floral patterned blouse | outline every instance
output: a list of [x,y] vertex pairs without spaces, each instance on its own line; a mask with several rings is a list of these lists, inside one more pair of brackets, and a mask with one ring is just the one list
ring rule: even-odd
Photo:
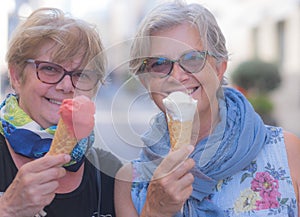
[[[268,216],[287,217],[298,217],[298,212],[297,203],[288,164],[286,149],[282,129],[278,127],[267,127],[271,133],[271,137],[268,143],[266,143],[257,158],[253,160],[249,166],[233,176],[220,181],[216,187],[213,194],[208,198],[224,211],[224,217],[264,217]],[[140,214],[145,201],[147,192],[148,182],[133,182],[131,195],[136,209]]]
[[286,151],[282,129],[274,127],[270,127],[269,129],[272,133],[272,137],[269,143],[266,144],[256,159],[253,160],[250,165],[240,172],[233,176],[219,182],[210,198],[211,200],[224,210],[226,217],[243,217],[250,216],[263,217],[267,216],[294,217],[298,216],[297,202],[292,182],[288,164]]

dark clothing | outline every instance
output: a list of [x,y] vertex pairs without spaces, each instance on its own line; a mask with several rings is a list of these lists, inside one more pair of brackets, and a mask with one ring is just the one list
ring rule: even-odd
[[[85,159],[84,172],[83,178],[79,187],[72,192],[64,194],[57,194],[51,204],[43,209],[47,212],[47,217],[70,217],[68,216],[85,217],[102,216],[111,217],[115,217],[113,194],[114,196],[114,176],[117,171],[122,165],[120,161],[110,153],[103,150],[96,149],[97,156],[99,161],[100,169],[101,185],[98,185],[96,168],[87,158]],[[10,154],[4,137],[0,134],[0,194],[5,191],[12,182],[16,175],[18,170]],[[97,211],[99,192],[101,189],[101,198],[100,215]]]

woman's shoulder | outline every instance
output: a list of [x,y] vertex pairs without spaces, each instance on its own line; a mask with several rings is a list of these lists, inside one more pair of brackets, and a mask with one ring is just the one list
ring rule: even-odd
[[284,133],[284,136],[286,143],[292,143],[296,145],[300,146],[300,138],[294,134],[290,132],[286,131],[282,132]]
[[131,182],[133,178],[133,168],[131,163],[127,163],[123,165],[117,173],[116,178],[119,180],[128,181],[126,182]]
[[0,132],[0,144],[2,144],[6,143],[5,138]]
[[295,192],[299,202],[300,181],[300,172],[299,168],[300,162],[300,139],[294,134],[290,132],[284,131],[284,139],[286,147],[288,159],[288,161],[293,182]]
[[[300,153],[300,138],[298,137],[294,134],[290,132],[286,131],[284,131],[284,139],[289,159],[293,159],[293,161],[296,160],[300,162],[300,157],[299,159]],[[300,165],[299,163],[298,165]]]
[[[287,151],[288,157],[288,158],[292,160],[291,162],[298,161],[296,162],[300,162],[300,157],[299,159],[300,153],[300,138],[298,137],[294,134],[290,132],[286,131],[283,132],[284,136],[284,139]],[[299,163],[298,165],[300,165]],[[289,162],[290,164],[290,161]]]
[[102,149],[96,148],[95,149],[96,153],[98,157],[99,166],[101,171],[102,172],[114,177],[117,172],[122,166],[123,165],[121,161],[115,155],[108,151]]

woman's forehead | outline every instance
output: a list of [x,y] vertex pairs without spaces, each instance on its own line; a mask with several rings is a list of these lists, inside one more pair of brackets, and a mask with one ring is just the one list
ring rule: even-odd
[[79,51],[77,56],[69,56],[71,57],[65,56],[64,57],[58,56],[56,55],[59,49],[59,46],[53,42],[46,42],[37,49],[37,52],[35,56],[35,59],[53,62],[59,64],[65,64],[72,65],[76,65],[76,67],[82,63],[82,59],[84,56],[85,55],[81,55]]
[[150,47],[150,51],[151,55],[164,55],[176,57],[184,52],[188,50],[203,50],[199,32],[197,28],[187,24],[182,24],[172,28],[155,32],[151,37],[150,42],[151,43]]

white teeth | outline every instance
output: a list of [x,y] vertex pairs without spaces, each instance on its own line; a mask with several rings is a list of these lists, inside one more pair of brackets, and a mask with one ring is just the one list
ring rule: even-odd
[[194,92],[195,89],[187,89],[187,94],[190,95]]
[[59,101],[53,100],[54,99],[49,99],[50,102],[54,104],[60,105],[63,104]]

